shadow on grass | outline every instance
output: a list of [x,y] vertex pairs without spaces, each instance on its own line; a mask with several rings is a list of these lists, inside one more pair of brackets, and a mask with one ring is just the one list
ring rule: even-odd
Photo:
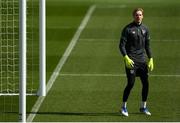
[[30,112],[30,114],[34,114],[45,115],[69,115],[73,116],[71,115],[76,116],[122,116],[121,113],[118,112],[114,113],[91,113],[87,112],[89,113],[85,112],[80,113],[78,112],[36,112],[38,113],[34,112]]
[[[81,112],[83,113],[77,112],[27,112],[28,115],[31,114],[46,115],[64,115],[69,116],[67,115],[72,116],[120,116],[124,117],[120,112],[108,113],[100,113],[96,112],[98,113],[93,112],[89,113],[91,112]],[[129,115],[133,114],[134,115],[141,115],[143,114],[139,112],[135,112],[133,113],[129,113]],[[19,112],[5,112],[3,113],[12,114],[19,114]]]

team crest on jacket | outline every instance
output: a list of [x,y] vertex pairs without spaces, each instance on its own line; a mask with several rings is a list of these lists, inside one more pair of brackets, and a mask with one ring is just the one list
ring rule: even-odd
[[135,31],[132,31],[133,34],[135,34]]
[[146,32],[146,31],[142,29],[142,33],[145,34]]

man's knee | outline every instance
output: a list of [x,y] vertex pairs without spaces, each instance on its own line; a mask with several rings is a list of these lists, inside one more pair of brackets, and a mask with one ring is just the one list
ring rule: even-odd
[[134,82],[128,82],[127,87],[127,88],[132,89],[134,85]]

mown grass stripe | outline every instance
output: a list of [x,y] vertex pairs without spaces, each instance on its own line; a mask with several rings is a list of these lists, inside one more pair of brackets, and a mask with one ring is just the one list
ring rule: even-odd
[[[47,93],[48,93],[55,81],[59,74],[59,73],[61,70],[64,64],[68,58],[71,52],[76,44],[78,39],[79,39],[80,36],[82,31],[83,31],[87,24],[90,18],[96,7],[95,5],[92,5],[88,10],[83,20],[78,28],[71,41],[65,52],[59,62],[57,66],[51,76],[49,81],[48,82],[47,87],[47,91],[46,89]],[[32,112],[34,113],[32,114],[30,114],[27,119],[28,122],[32,122],[41,105],[45,98],[46,97],[39,97],[33,107],[31,111]]]

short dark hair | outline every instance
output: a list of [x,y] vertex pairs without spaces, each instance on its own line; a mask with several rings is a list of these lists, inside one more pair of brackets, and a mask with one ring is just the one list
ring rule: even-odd
[[142,8],[136,8],[135,10],[134,8],[132,15],[133,13],[133,17],[137,11],[141,11],[143,15],[144,11]]

